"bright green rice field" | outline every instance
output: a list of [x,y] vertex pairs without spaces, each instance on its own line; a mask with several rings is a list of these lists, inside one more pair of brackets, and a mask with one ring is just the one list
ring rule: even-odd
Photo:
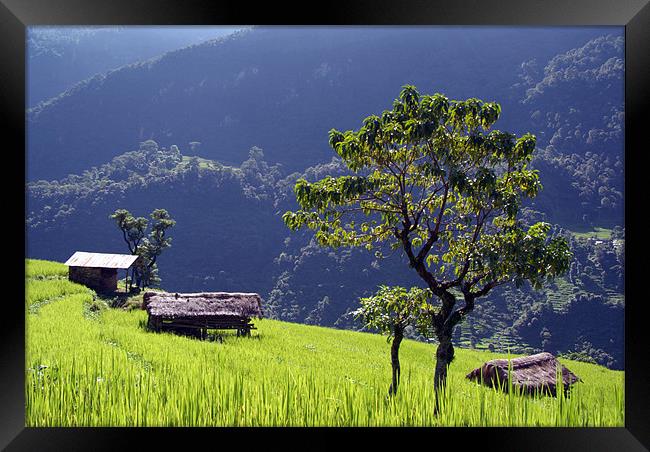
[[568,398],[533,397],[499,392],[466,380],[464,375],[485,361],[505,355],[459,348],[450,369],[447,393],[439,416],[433,416],[434,345],[405,340],[401,348],[402,380],[397,397],[386,399],[391,374],[388,342],[378,335],[295,324],[266,319],[255,321],[258,328],[249,339],[224,334],[223,342],[205,341],[145,331],[146,313],[140,310],[104,309],[97,312],[89,309],[94,293],[66,280],[67,268],[61,264],[36,260],[26,260],[26,426],[585,426],[624,426],[624,374],[591,364],[561,360],[567,367],[582,378]]

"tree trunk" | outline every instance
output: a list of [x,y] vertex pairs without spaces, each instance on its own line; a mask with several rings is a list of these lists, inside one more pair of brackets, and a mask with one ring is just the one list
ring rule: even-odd
[[436,362],[434,378],[435,406],[434,411],[435,415],[439,413],[442,394],[445,388],[448,368],[454,357],[454,349],[452,343],[452,338],[451,329],[449,329],[438,335],[439,343],[436,353]]
[[135,282],[137,286],[139,284],[136,278],[137,270],[134,265],[134,267],[132,267],[131,278],[129,290],[132,288]]
[[399,327],[396,327],[395,330],[391,348],[392,379],[391,385],[389,389],[389,396],[396,395],[399,383],[401,370],[400,368],[399,355],[399,349],[401,342],[403,338],[403,328]]
[[[411,264],[415,269],[420,277],[425,281],[433,293],[441,299],[442,306],[438,314],[434,315],[433,320],[433,324],[439,343],[436,353],[436,363],[434,377],[434,391],[435,395],[434,414],[438,414],[440,409],[440,401],[446,382],[448,368],[454,357],[454,349],[452,343],[452,334],[454,326],[458,323],[460,317],[454,315],[454,308],[456,303],[456,299],[454,295],[446,289],[441,289],[429,271],[427,271],[422,259],[416,259],[413,255],[408,238],[408,234],[402,234],[399,238],[402,240],[404,248],[410,260]],[[471,303],[473,309],[473,297]]]

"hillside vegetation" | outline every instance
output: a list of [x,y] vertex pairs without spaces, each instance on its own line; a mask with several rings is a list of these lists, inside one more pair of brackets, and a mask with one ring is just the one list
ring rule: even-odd
[[[515,28],[379,27],[257,27],[251,30],[170,52],[160,56],[96,75],[28,111],[28,180],[60,178],[109,161],[136,142],[152,139],[164,146],[198,143],[204,156],[232,165],[242,161],[251,145],[263,147],[272,161],[280,163],[293,172],[331,159],[326,137],[329,128],[344,130],[358,127],[357,119],[382,110],[403,84],[412,84],[427,92],[440,92],[452,98],[476,97],[502,104],[504,114],[497,127],[517,133],[529,131],[540,136],[542,145],[553,144],[558,152],[582,154],[588,150],[613,154],[622,148],[621,122],[623,95],[622,36],[601,37],[611,30],[583,27],[558,33],[554,29],[534,28],[522,33]],[[592,98],[607,99],[593,104]]]
[[540,398],[501,393],[465,380],[464,375],[487,360],[507,355],[459,348],[449,371],[448,388],[439,417],[433,417],[433,345],[407,340],[402,347],[402,383],[398,396],[388,401],[386,395],[390,376],[389,347],[382,336],[263,319],[256,322],[258,329],[250,339],[223,334],[220,341],[201,341],[173,335],[147,332],[145,311],[112,309],[87,288],[65,281],[66,267],[56,262],[26,260],[26,305],[28,309],[26,372],[26,426],[285,426],[421,426],[624,426],[623,372],[612,371],[596,365],[562,359],[562,363],[584,380],[576,385],[569,398]]

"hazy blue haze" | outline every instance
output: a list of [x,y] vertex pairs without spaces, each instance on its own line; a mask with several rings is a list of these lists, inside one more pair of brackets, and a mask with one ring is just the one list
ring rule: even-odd
[[221,26],[169,27],[163,26],[93,27],[71,26],[66,27],[44,26],[32,26],[27,28],[27,83],[26,87],[27,105],[31,107],[63,92],[76,83],[94,75],[132,63],[157,56],[165,52],[219,37],[235,31],[239,28]]

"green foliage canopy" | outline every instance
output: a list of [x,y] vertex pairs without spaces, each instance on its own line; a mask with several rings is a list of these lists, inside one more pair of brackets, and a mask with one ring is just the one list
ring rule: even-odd
[[124,240],[129,248],[130,254],[138,254],[138,250],[141,243],[145,237],[148,224],[148,219],[141,217],[135,218],[128,210],[122,209],[117,209],[114,213],[110,215],[110,218],[116,221],[118,227],[122,232]]
[[376,329],[381,333],[387,335],[389,340],[394,336],[396,329],[403,331],[406,326],[413,325],[426,331],[427,324],[425,320],[429,312],[430,305],[428,301],[432,294],[428,289],[413,287],[407,291],[404,287],[397,286],[391,287],[382,285],[373,296],[360,298],[360,308],[352,312],[354,317],[362,319],[367,328]]
[[[501,108],[497,103],[472,98],[462,101],[451,100],[441,94],[421,96],[414,86],[406,85],[391,109],[366,118],[360,130],[343,132],[331,129],[328,142],[354,174],[337,177],[326,177],[315,182],[299,179],[293,189],[301,210],[287,212],[282,216],[285,223],[292,231],[305,227],[315,231],[315,236],[321,246],[364,246],[370,250],[387,242],[394,249],[402,248],[413,267],[435,295],[443,299],[443,307],[437,315],[436,323],[439,328],[450,321],[452,326],[473,308],[474,299],[507,282],[529,280],[536,289],[545,281],[566,272],[571,259],[571,252],[564,238],[549,236],[550,224],[540,223],[527,227],[517,218],[524,199],[535,197],[541,188],[538,172],[527,168],[535,150],[536,137],[528,133],[518,137],[511,133],[490,129],[500,116]],[[453,287],[463,292],[466,304],[451,317],[455,296],[450,292]]]
[[157,274],[157,260],[164,250],[171,246],[171,237],[166,236],[167,230],[174,226],[176,222],[165,209],[155,209],[150,215],[152,222],[151,231],[147,237],[146,233],[149,223],[147,219],[142,217],[135,218],[127,209],[118,209],[109,217],[114,220],[121,231],[132,255],[138,255],[142,258],[134,268],[134,274],[140,286],[147,287],[159,282]]

